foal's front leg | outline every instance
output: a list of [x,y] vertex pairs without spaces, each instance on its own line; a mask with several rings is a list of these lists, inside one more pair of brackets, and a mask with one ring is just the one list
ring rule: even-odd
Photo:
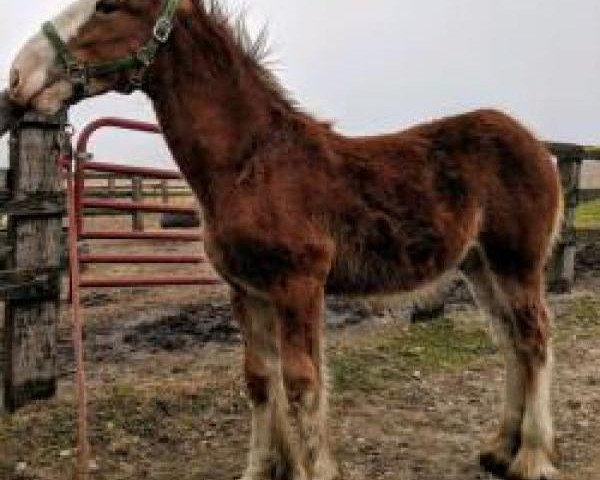
[[272,305],[262,300],[251,297],[241,292],[234,292],[232,299],[234,314],[242,328],[245,344],[245,374],[252,407],[252,432],[248,464],[243,480],[306,480],[300,457],[296,450],[288,420],[288,404],[282,378],[279,345],[279,329],[276,314]]
[[309,480],[332,480],[338,476],[337,466],[330,454],[329,447],[327,421],[328,400],[327,395],[327,378],[324,357],[324,287],[317,282],[310,280],[288,281],[285,290],[275,298],[281,324],[281,352],[284,382],[291,410],[298,426],[301,453]]

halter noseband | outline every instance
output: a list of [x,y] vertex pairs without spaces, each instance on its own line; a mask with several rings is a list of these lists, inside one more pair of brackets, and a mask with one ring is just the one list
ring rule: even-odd
[[88,64],[77,59],[63,40],[52,22],[45,22],[42,27],[42,32],[55,50],[57,60],[75,89],[75,96],[80,99],[90,96],[89,85],[92,78],[104,76],[131,70],[136,70],[125,90],[126,94],[141,88],[144,74],[147,68],[152,64],[161,45],[165,44],[170,37],[173,26],[173,19],[181,0],[163,0],[160,14],[154,26],[152,37],[141,47],[135,53],[120,59],[94,64]]

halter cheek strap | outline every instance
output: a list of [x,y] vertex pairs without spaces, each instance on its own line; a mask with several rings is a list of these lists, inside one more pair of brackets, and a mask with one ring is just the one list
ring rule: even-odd
[[42,32],[55,50],[57,62],[75,88],[75,96],[80,99],[90,96],[90,79],[132,70],[136,71],[125,90],[128,94],[140,88],[146,69],[154,62],[159,48],[169,40],[173,26],[173,19],[181,0],[163,0],[160,14],[155,24],[151,38],[133,54],[123,58],[95,64],[89,64],[78,60],[70,50],[67,44],[63,40],[52,22],[43,23]]

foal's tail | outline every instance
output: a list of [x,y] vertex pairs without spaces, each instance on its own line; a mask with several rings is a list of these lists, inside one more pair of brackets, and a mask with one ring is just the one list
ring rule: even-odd
[[558,203],[551,236],[548,248],[547,256],[549,259],[560,238],[564,221],[564,208],[565,210],[564,193],[562,183],[559,171],[558,161],[556,161],[556,171],[558,198]]

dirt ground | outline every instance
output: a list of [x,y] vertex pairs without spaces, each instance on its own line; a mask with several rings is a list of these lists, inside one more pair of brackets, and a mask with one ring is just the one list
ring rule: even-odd
[[[245,463],[249,430],[249,410],[241,373],[242,352],[239,332],[231,317],[226,287],[204,288],[127,289],[86,292],[84,296],[93,457],[93,480],[151,479],[156,480],[232,480],[240,477]],[[328,307],[328,358],[331,380],[331,429],[336,452],[346,480],[488,480],[492,478],[478,469],[477,455],[482,441],[497,425],[503,382],[502,360],[487,333],[487,328],[472,303],[459,301],[450,304],[442,317],[431,323],[410,324],[405,306],[376,312],[361,302],[330,299]],[[549,297],[555,316],[556,375],[554,412],[564,480],[600,480],[600,470],[600,284],[600,247],[588,246],[578,266],[578,284],[574,294]],[[32,404],[14,415],[0,418],[0,480],[63,480],[71,478],[73,465],[74,416],[69,314],[66,303],[59,331],[59,392],[54,400]],[[140,251],[122,242],[109,242],[93,246],[93,251]],[[141,267],[96,267],[89,274],[131,274]],[[199,249],[155,243],[147,247],[155,252],[195,251]],[[124,225],[127,220],[98,220],[101,224]],[[177,268],[177,274],[197,272],[197,267]],[[212,275],[209,267],[203,267],[204,273]]]

